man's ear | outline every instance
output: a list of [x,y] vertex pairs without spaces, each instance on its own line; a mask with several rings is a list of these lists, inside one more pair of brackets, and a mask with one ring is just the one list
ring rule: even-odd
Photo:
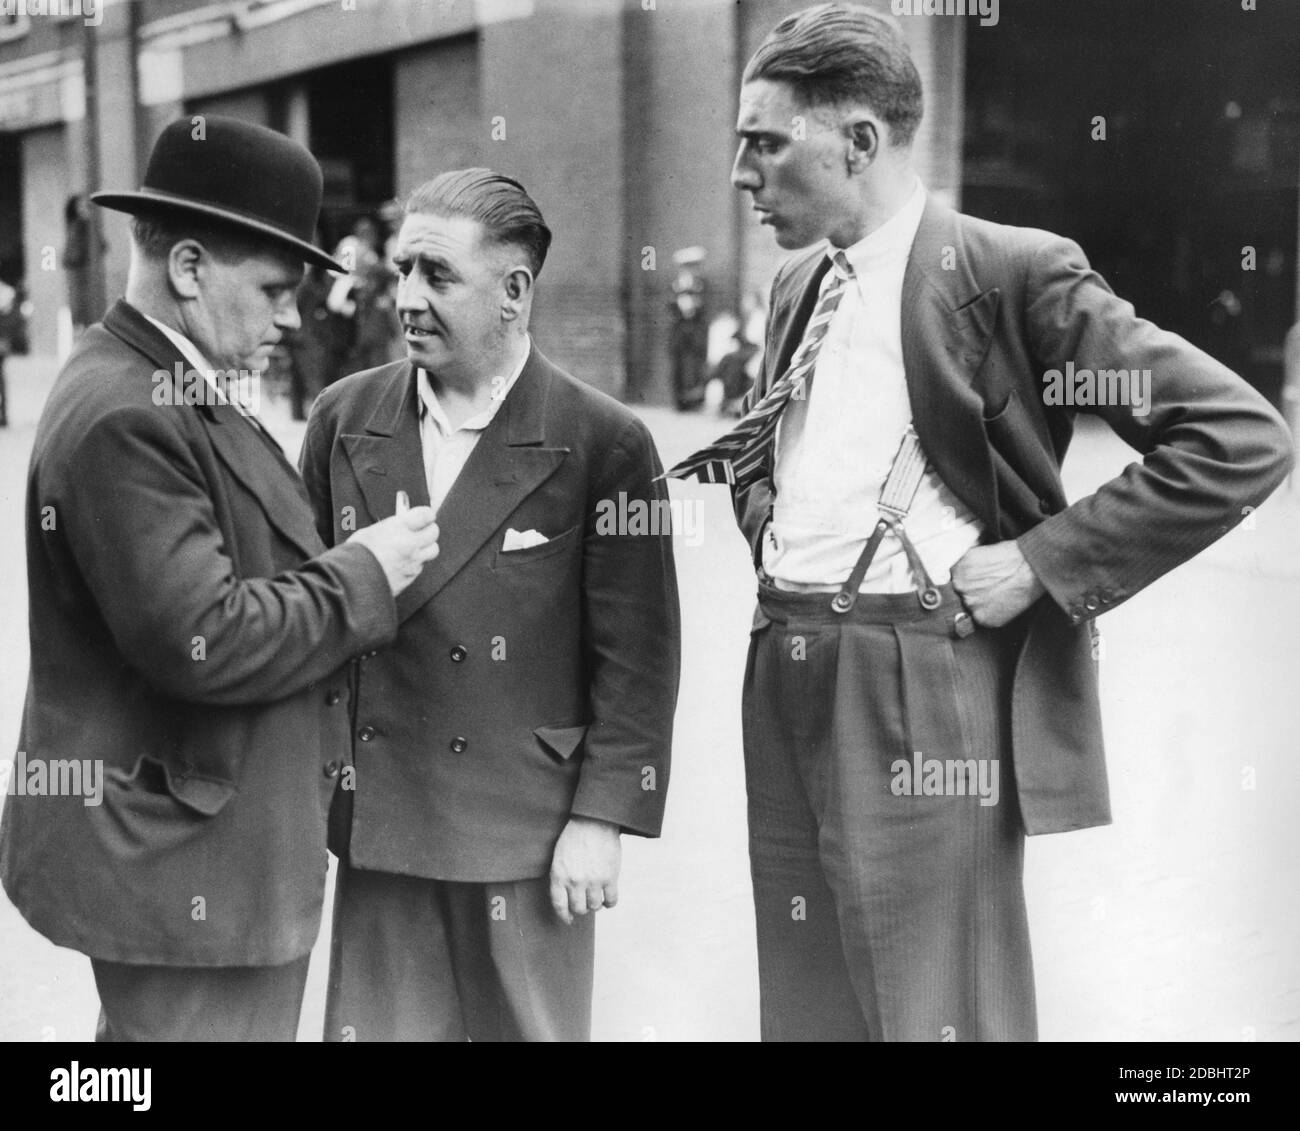
[[532,271],[526,266],[521,264],[511,267],[505,278],[505,300],[502,306],[502,318],[507,321],[517,319],[525,308],[532,291],[534,281]]
[[197,297],[200,289],[200,276],[206,267],[209,256],[207,250],[195,239],[184,239],[173,245],[168,254],[168,276],[170,285],[180,298],[192,299]]
[[851,172],[861,172],[878,158],[883,142],[880,123],[870,116],[864,114],[850,119],[846,124],[847,139],[849,147],[848,164]]

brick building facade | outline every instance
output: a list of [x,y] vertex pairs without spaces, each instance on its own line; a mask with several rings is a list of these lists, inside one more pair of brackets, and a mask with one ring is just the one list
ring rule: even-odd
[[[98,27],[77,16],[9,16],[0,27],[0,279],[24,276],[33,302],[35,349],[53,353],[66,292],[61,270],[64,202],[71,191],[138,185],[152,141],[164,123],[181,114],[228,113],[273,126],[310,145],[326,171],[325,242],[332,245],[356,215],[443,169],[481,163],[518,177],[536,198],[557,236],[537,293],[535,335],[551,358],[597,386],[632,401],[669,401],[668,342],[673,250],[702,245],[713,313],[736,309],[742,295],[763,294],[783,254],[728,183],[739,70],[765,33],[803,0],[103,0]],[[916,148],[921,175],[937,195],[993,218],[1040,224],[1076,236],[1140,307],[1172,293],[1165,265],[1182,255],[1187,286],[1176,298],[1194,314],[1225,289],[1270,313],[1255,324],[1255,352],[1266,370],[1295,311],[1299,106],[1287,44],[1300,42],[1300,8],[1238,20],[1217,0],[1098,0],[1014,5],[1006,0],[996,27],[961,16],[901,18],[925,84],[926,111]],[[1159,176],[1160,143],[1180,129],[1178,101],[1160,103],[1157,87],[1185,97],[1190,88],[1219,119],[1224,203],[1201,204]],[[122,292],[129,252],[125,217],[103,213],[105,297]],[[1088,149],[1083,139],[1096,112],[1119,126],[1147,120],[1140,145]],[[1257,244],[1269,272],[1245,281],[1222,248]],[[1191,84],[1192,62],[1213,49],[1227,60]],[[1238,233],[1229,217],[1268,217],[1264,233]],[[1119,219],[1138,226],[1125,247],[1112,246]],[[1153,237],[1163,214],[1177,214],[1180,227]]]

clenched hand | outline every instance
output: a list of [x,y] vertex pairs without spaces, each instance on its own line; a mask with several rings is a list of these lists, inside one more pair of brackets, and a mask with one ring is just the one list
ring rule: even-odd
[[570,818],[556,844],[550,874],[551,902],[558,916],[567,924],[573,924],[575,914],[581,916],[604,907],[614,907],[618,900],[618,879],[621,863],[621,844],[618,826],[599,820],[575,816]]
[[997,627],[1009,622],[1034,603],[1046,590],[1025,559],[1015,541],[1003,541],[992,545],[972,547],[952,568],[952,584],[962,598],[976,623],[988,627]]
[[357,530],[347,541],[358,541],[374,554],[382,567],[394,596],[400,594],[419,574],[424,564],[437,556],[439,529],[435,522],[435,512],[427,505],[402,511],[389,518]]

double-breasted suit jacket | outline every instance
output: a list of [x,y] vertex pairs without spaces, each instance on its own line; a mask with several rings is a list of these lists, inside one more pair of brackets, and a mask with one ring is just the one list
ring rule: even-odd
[[27,484],[26,523],[31,669],[19,741],[26,763],[102,762],[103,798],[22,794],[11,781],[0,830],[0,872],[6,892],[31,924],[54,942],[102,959],[135,964],[194,966],[279,965],[308,954],[317,935],[325,881],[327,810],[349,742],[345,675],[350,657],[390,641],[397,629],[395,602],[377,559],[357,543],[324,549],[300,478],[275,445],[228,404],[198,404],[180,352],[132,306],[120,301],[83,336],[52,389],[37,430]]
[[[1131,305],[1114,295],[1073,241],[1042,231],[995,224],[957,213],[932,199],[927,202],[904,274],[901,337],[909,397],[919,442],[940,478],[984,524],[984,542],[1014,539],[1048,592],[1032,609],[1014,680],[1012,708],[1015,785],[1027,833],[1046,833],[1103,824],[1110,820],[1095,667],[1090,638],[1091,618],[1115,607],[1228,531],[1281,482],[1292,464],[1291,441],[1280,418],[1261,396],[1230,370],[1181,338],[1138,317]],[[829,259],[819,249],[790,259],[773,283],[765,363],[751,398],[759,398],[788,367],[812,312]],[[1096,414],[1144,458],[1086,498],[1067,506],[1060,473],[1077,410]],[[1062,405],[1048,374],[1118,369],[1150,372],[1150,403]],[[764,479],[734,495],[737,517],[757,561],[773,502],[771,480]]]
[[[520,375],[485,429],[438,512],[440,553],[397,601],[402,624],[396,642],[357,664],[352,772],[356,788],[346,797],[330,844],[356,867],[443,880],[487,882],[541,877],[548,872],[555,842],[570,814],[607,820],[634,834],[658,836],[663,816],[679,665],[679,619],[672,547],[661,468],[648,430],[631,411],[551,365],[534,347]],[[323,539],[337,541],[353,528],[393,514],[399,489],[416,505],[429,503],[417,408],[417,369],[402,361],[352,376],[324,391],[313,412],[301,464]],[[507,529],[537,532],[548,541],[518,551],[502,549]],[[620,524],[614,515],[635,512],[639,503],[658,516],[652,525]]]

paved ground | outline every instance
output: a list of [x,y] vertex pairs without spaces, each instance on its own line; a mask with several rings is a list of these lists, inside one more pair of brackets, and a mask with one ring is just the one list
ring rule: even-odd
[[[1279,495],[1225,540],[1102,620],[1104,709],[1115,817],[1114,826],[1030,841],[1027,878],[1043,1038],[1050,1040],[1295,1040],[1300,1038],[1300,821],[1298,646],[1300,639],[1300,495]],[[703,538],[677,540],[685,632],[683,678],[667,822],[660,842],[626,841],[622,903],[600,919],[594,1034],[602,1040],[751,1040],[757,1037],[756,984],[741,772],[739,695],[753,588],[743,543],[735,530],[723,487],[674,484],[674,496],[697,506]],[[13,427],[0,433],[0,626],[0,751],[14,750],[27,664],[21,515],[25,464],[50,370],[22,359],[9,363]],[[96,1002],[86,959],[47,944],[0,898],[0,1040],[81,1039],[93,1031]],[[1072,497],[1087,491],[1128,462],[1131,454],[1107,432],[1083,431],[1065,471]],[[645,412],[667,465],[720,430],[716,418]],[[300,1036],[317,1039],[323,1016],[323,958],[327,940],[321,936]],[[293,452],[302,434],[279,405],[266,418]]]

